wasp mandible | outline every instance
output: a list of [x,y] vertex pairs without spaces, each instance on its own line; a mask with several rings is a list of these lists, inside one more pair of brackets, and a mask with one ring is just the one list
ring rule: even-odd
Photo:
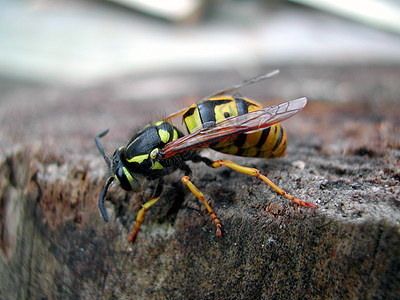
[[[187,163],[189,161],[196,163],[203,162],[208,166],[214,168],[225,166],[242,173],[261,179],[281,195],[293,201],[301,206],[316,208],[316,205],[298,199],[288,194],[263,175],[257,169],[239,165],[231,161],[221,160],[214,161],[200,155],[201,149],[208,148],[224,153],[247,157],[272,158],[285,156],[287,141],[285,132],[279,122],[289,118],[303,109],[307,103],[307,98],[301,98],[265,108],[252,100],[242,97],[227,96],[242,87],[272,77],[280,71],[276,70],[247,80],[206,97],[187,108],[181,110],[169,116],[165,119],[145,126],[131,138],[128,144],[117,149],[110,158],[106,155],[100,142],[100,138],[107,134],[108,129],[96,136],[95,141],[99,150],[111,171],[112,175],[107,180],[99,198],[99,209],[106,223],[108,218],[104,205],[107,191],[112,182],[116,181],[124,190],[135,192],[140,190],[145,180],[158,180],[153,196],[142,207],[138,213],[135,225],[128,238],[128,242],[133,242],[144,219],[145,212],[159,200],[163,189],[164,177],[180,169],[184,174],[182,181],[196,197],[202,201],[215,224],[217,236],[222,236],[222,225],[216,214],[206,200],[203,193],[194,185],[190,179],[192,172]],[[170,120],[181,115],[188,133],[184,135]]]

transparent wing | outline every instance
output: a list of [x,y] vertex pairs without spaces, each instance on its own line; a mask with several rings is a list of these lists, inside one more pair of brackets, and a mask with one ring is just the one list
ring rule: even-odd
[[178,116],[183,114],[189,107],[186,107],[182,109],[172,114],[171,114],[165,118],[165,121],[168,121],[166,122],[170,121]]
[[242,115],[228,118],[218,123],[213,127],[205,128],[182,137],[167,144],[162,151],[163,159],[170,157],[176,154],[196,148],[205,147],[209,145],[229,138],[234,135],[242,133],[249,133],[265,129],[265,128],[289,118],[303,109],[307,103],[307,99],[305,97],[290,101],[277,105],[255,111]]
[[[257,76],[247,80],[243,81],[242,82],[221,90],[217,92],[207,96],[196,102],[197,103],[210,98],[232,93],[236,91],[245,86],[250,85],[259,81],[267,79],[272,77],[278,74],[280,70],[274,70],[274,71]],[[188,108],[189,107],[186,107],[182,109],[168,116],[167,116],[165,120],[168,121],[184,113]]]
[[270,78],[278,74],[279,70],[277,68],[277,70],[254,77],[243,81],[230,87],[226,88],[208,96],[200,100],[201,101],[205,99],[206,99],[219,96],[226,94],[230,94],[238,90],[243,87],[257,82],[263,80]]

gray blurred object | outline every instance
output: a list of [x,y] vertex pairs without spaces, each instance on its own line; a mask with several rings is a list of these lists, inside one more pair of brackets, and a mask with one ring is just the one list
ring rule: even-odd
[[343,17],[349,18],[380,29],[400,34],[400,2],[391,0],[353,0],[349,1],[343,0],[289,0],[291,1],[306,5],[329,12],[334,13]]
[[[142,78],[147,75],[156,76],[166,74],[160,81],[165,86],[165,76],[170,81],[171,75],[192,72],[210,73],[224,71],[246,78],[265,71],[262,66],[279,68],[286,65],[400,65],[400,38],[396,35],[312,9],[304,9],[287,1],[268,2],[254,1],[216,1],[210,2],[197,0],[175,15],[175,21],[163,21],[162,10],[151,13],[142,13],[143,9],[137,8],[138,13],[112,5],[110,1],[44,0],[18,1],[0,0],[0,77],[71,86],[86,86],[132,75]],[[205,4],[211,4],[207,18],[194,24],[195,18],[201,16]],[[173,89],[169,84],[167,90],[150,88],[161,96]],[[180,79],[179,89],[189,84]]]
[[158,0],[107,0],[142,12],[152,16],[163,18],[175,22],[192,22],[197,20],[201,14],[202,8],[205,1],[203,0],[172,0],[168,1]]

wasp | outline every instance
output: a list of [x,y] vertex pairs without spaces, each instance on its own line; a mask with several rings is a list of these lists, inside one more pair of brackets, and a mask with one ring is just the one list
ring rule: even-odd
[[[146,125],[131,138],[127,145],[117,149],[110,158],[106,155],[99,140],[108,133],[108,129],[95,137],[95,142],[112,174],[107,180],[99,198],[99,209],[106,223],[108,218],[104,204],[109,186],[115,181],[125,190],[135,192],[140,190],[145,180],[158,180],[152,197],[142,207],[137,215],[136,223],[128,238],[128,242],[133,242],[145,217],[145,212],[159,200],[163,189],[164,177],[178,170],[182,171],[184,175],[181,180],[197,198],[203,202],[216,227],[216,236],[222,236],[222,225],[216,214],[205,198],[204,194],[195,186],[191,180],[192,171],[186,162],[203,163],[211,168],[227,167],[239,172],[261,179],[281,195],[293,201],[301,206],[316,208],[316,205],[298,199],[288,194],[262,174],[257,169],[243,166],[227,160],[218,160],[214,161],[200,155],[202,149],[209,148],[223,153],[246,157],[272,158],[285,156],[286,152],[287,138],[285,132],[279,123],[302,110],[307,103],[307,98],[301,98],[270,107],[264,108],[259,104],[247,98],[239,96],[227,96],[242,87],[272,77],[280,71],[276,70],[244,81],[206,97],[187,108],[181,110],[158,122]],[[180,115],[188,133],[184,135],[170,120]]]

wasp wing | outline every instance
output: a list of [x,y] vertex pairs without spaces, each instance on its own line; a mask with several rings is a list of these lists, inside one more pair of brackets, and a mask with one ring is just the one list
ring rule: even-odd
[[226,88],[201,99],[200,101],[211,98],[227,94],[230,94],[236,91],[245,86],[250,85],[259,81],[270,78],[278,74],[279,70],[278,69],[271,72],[260,75],[257,76],[243,81],[230,87]]
[[[219,91],[207,96],[196,102],[197,103],[198,103],[207,99],[227,94],[230,94],[236,91],[245,86],[250,85],[259,81],[267,79],[272,77],[278,74],[279,70],[278,69],[271,72],[260,75],[244,81]],[[166,117],[165,120],[168,121],[184,113],[189,107],[186,107]]]
[[191,133],[167,144],[162,151],[162,158],[165,159],[182,152],[197,148],[204,147],[223,140],[235,135],[242,133],[249,133],[262,130],[286,119],[289,118],[303,109],[307,103],[307,99],[305,97],[290,101],[277,105],[255,111],[242,115],[228,118],[218,123],[212,127],[205,128]]
[[183,114],[189,107],[186,107],[174,113],[167,116],[164,120],[166,121],[170,121],[178,116]]

